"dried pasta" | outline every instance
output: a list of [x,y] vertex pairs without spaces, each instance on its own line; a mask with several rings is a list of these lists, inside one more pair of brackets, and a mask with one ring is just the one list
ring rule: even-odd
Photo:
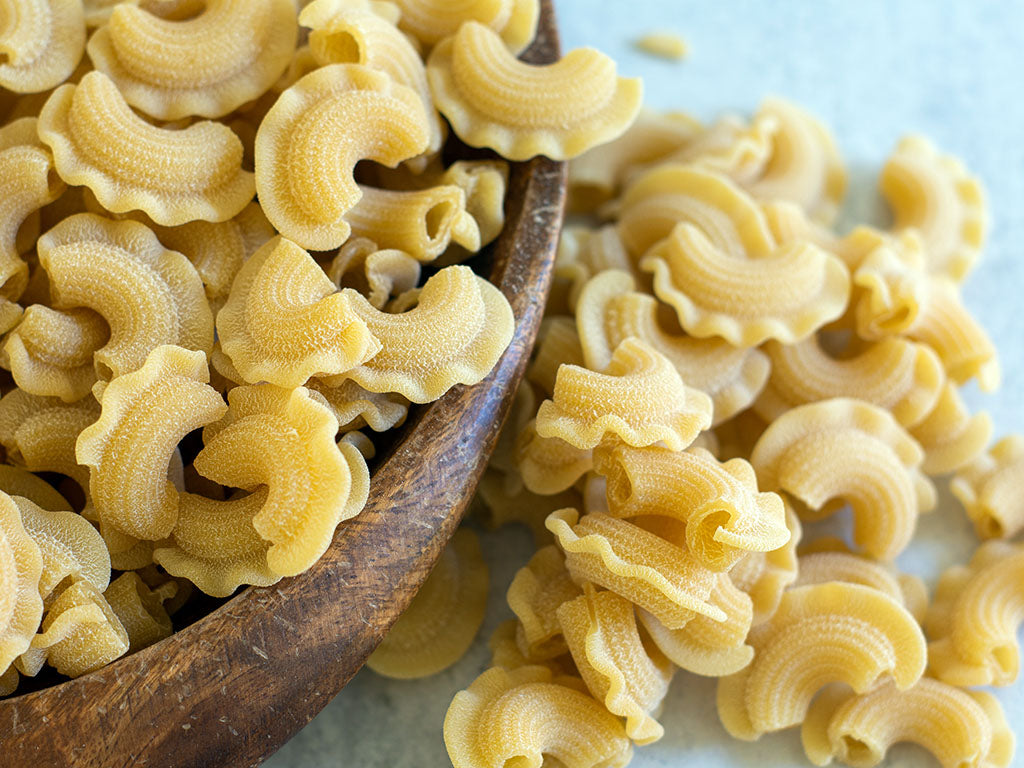
[[787,527],[790,531],[789,541],[781,547],[766,553],[751,552],[737,562],[729,572],[730,579],[736,587],[750,596],[753,610],[752,625],[763,623],[773,615],[785,590],[797,579],[798,570],[797,546],[802,536],[802,530],[799,519],[789,503],[784,500]]
[[950,483],[951,492],[962,502],[980,538],[1010,538],[1024,528],[1024,499],[1021,492],[1021,484],[1024,480],[1024,436],[1012,435],[1002,439],[968,466],[960,470]]
[[522,431],[517,439],[516,447],[518,466],[525,486],[530,492],[544,496],[558,494],[570,488],[581,477],[593,467],[593,458],[591,449],[581,449],[559,438],[545,438],[536,433],[536,420],[531,420]]
[[507,591],[508,606],[517,617],[516,641],[520,651],[531,663],[548,660],[562,655],[568,650],[558,612],[563,604],[574,599],[581,594],[581,589],[572,578],[565,565],[565,557],[556,546],[550,545],[538,550],[524,567],[518,570]]
[[482,557],[477,537],[470,529],[460,528],[407,608],[367,660],[367,665],[377,673],[391,678],[408,679],[429,676],[449,667],[465,654],[480,628],[486,607],[488,586],[488,568]]
[[614,61],[594,49],[577,49],[551,65],[532,65],[516,60],[497,32],[478,22],[468,21],[434,48],[427,62],[427,73],[436,106],[448,120],[454,132],[469,145],[490,147],[509,160],[522,161],[541,154],[555,160],[567,160],[622,134],[639,112],[642,89],[640,80],[617,78]]
[[957,388],[948,381],[941,391],[935,406],[919,423],[910,429],[910,434],[923,448],[925,455],[922,470],[930,475],[939,475],[958,470],[968,465],[983,453],[991,437],[993,429],[992,419],[986,411],[971,415]]
[[21,467],[0,464],[0,490],[13,497],[18,496],[25,498],[46,510],[61,511],[71,511],[72,507],[66,499],[51,485],[37,475]]
[[2,28],[0,32],[0,52],[3,60],[0,66],[0,86],[19,93],[35,93],[49,90],[67,79],[76,68],[85,50],[85,22],[81,0],[9,0],[4,3]]
[[565,226],[561,233],[554,268],[554,277],[556,284],[567,281],[566,301],[569,309],[576,314],[580,293],[590,279],[607,270],[623,271],[633,277],[639,277],[632,259],[625,249],[616,226],[609,224],[596,229],[578,226]]
[[538,386],[543,393],[550,396],[554,392],[558,369],[564,364],[585,367],[584,359],[575,321],[570,317],[562,315],[550,315],[542,320],[534,350],[533,357],[526,373],[527,380]]
[[39,137],[53,152],[57,172],[67,184],[87,186],[107,210],[117,213],[140,209],[161,225],[176,225],[199,219],[218,222],[235,216],[251,202],[255,189],[254,175],[242,170],[242,143],[226,125],[207,121],[195,123],[178,131],[151,125],[133,112],[112,81],[98,70],[86,74],[77,85],[65,84],[53,92],[39,115]]
[[122,574],[105,589],[104,596],[127,633],[129,644],[128,652],[133,653],[171,635],[172,629],[172,622],[162,602],[177,592],[177,584],[173,581],[169,581],[154,590],[147,585],[136,572],[131,571]]
[[425,46],[431,46],[458,31],[465,22],[474,21],[484,24],[500,34],[502,40],[514,54],[524,49],[534,37],[539,17],[539,0],[437,0],[395,0],[400,12],[398,24],[406,32]]
[[408,412],[408,402],[402,396],[391,393],[374,393],[366,390],[348,379],[333,387],[320,379],[312,379],[307,384],[310,391],[319,394],[333,413],[338,422],[340,432],[350,432],[368,425],[374,432],[382,432],[393,428],[403,423]]
[[0,584],[3,601],[0,606],[0,669],[7,670],[13,661],[28,649],[43,615],[43,604],[39,589],[39,583],[43,568],[43,560],[39,548],[24,527],[18,505],[5,493],[0,493]]

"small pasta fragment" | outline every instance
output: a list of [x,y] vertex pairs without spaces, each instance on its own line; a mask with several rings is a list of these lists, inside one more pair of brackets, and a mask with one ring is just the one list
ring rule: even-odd
[[772,340],[763,349],[771,361],[771,373],[767,385],[754,406],[759,415],[768,420],[774,420],[793,407],[836,397],[855,397],[885,409],[904,427],[910,427],[922,421],[937,403],[946,378],[940,359],[929,346],[890,336],[876,343],[866,343],[854,356],[837,358],[825,351],[818,337],[810,337],[796,344],[784,345]]
[[862,694],[890,676],[898,690],[905,690],[920,680],[926,665],[925,638],[913,617],[899,603],[872,588],[837,582],[795,588],[785,592],[773,618],[753,628],[746,640],[756,651],[752,663],[737,674],[719,679],[717,698],[719,717],[731,736],[748,741],[798,724],[803,720],[815,694],[828,683],[843,682]]
[[357,204],[362,194],[352,175],[359,160],[370,160],[393,167],[424,152],[429,141],[428,123],[422,101],[413,90],[392,81],[386,74],[357,64],[332,64],[309,73],[282,93],[260,124],[255,145],[256,187],[261,205],[269,220],[281,233],[303,247],[322,250],[338,247],[348,238],[351,228],[344,216]]
[[486,608],[488,587],[488,568],[481,555],[478,538],[470,529],[460,528],[407,608],[366,662],[370,669],[386,677],[398,679],[413,679],[435,674],[449,667],[465,654],[480,628]]
[[444,741],[454,768],[476,768],[480,766],[540,766],[545,758],[556,760],[566,768],[624,768],[632,758],[632,745],[620,720],[587,693],[553,680],[552,670],[539,666],[526,666],[515,669],[494,667],[481,674],[468,688],[456,693],[444,719]]
[[47,511],[25,498],[13,497],[19,509],[25,530],[39,548],[42,557],[43,567],[38,586],[40,596],[45,600],[66,579],[88,581],[100,591],[105,590],[110,580],[111,562],[106,546],[99,532],[81,515],[70,511]]
[[265,93],[287,69],[296,45],[298,30],[293,0],[206,0],[198,14],[184,21],[168,20],[127,2],[114,8],[107,22],[90,37],[87,51],[97,70],[109,76],[129,104],[158,119],[171,121],[190,116],[218,118]]
[[671,33],[650,33],[642,36],[635,41],[634,46],[639,50],[650,55],[669,60],[680,60],[686,57],[688,50],[686,42],[678,35]]
[[40,477],[21,467],[0,464],[0,490],[13,497],[18,496],[23,497],[46,510],[63,511],[71,511],[72,507],[64,497],[52,486]]
[[686,385],[668,359],[643,341],[630,337],[618,345],[603,374],[576,366],[561,366],[558,371],[552,397],[541,404],[537,413],[536,430],[541,438],[558,438],[582,450],[594,448],[606,435],[613,434],[635,448],[651,445],[660,441],[673,450],[680,450],[691,444],[701,431],[711,426],[712,402],[709,396]]
[[78,214],[66,219],[39,239],[38,247],[40,263],[49,277],[54,306],[60,309],[85,307],[98,313],[109,327],[109,341],[94,353],[97,374],[104,380],[137,370],[155,347],[169,344],[204,352],[210,351],[213,345],[213,318],[198,273],[185,256],[165,248],[150,229],[134,221],[115,221],[92,214]]
[[81,0],[5,0],[2,12],[2,27],[0,31],[0,86],[18,93],[36,93],[49,90],[66,80],[79,64],[85,49],[85,22]]
[[597,591],[589,584],[584,586],[583,594],[562,604],[557,611],[558,620],[579,673],[595,699],[604,703],[610,713],[626,719],[626,734],[637,744],[649,744],[661,738],[665,729],[651,716],[665,697],[674,670],[672,665],[655,647],[648,649],[641,638],[632,603],[611,591]]
[[987,412],[971,414],[955,385],[948,381],[941,391],[935,407],[916,425],[910,429],[911,436],[918,442],[925,452],[922,470],[930,475],[938,475],[959,470],[967,466],[983,453],[991,438],[993,430],[992,419]]
[[427,73],[436,106],[447,117],[455,133],[468,145],[492,148],[508,160],[521,161],[541,154],[555,160],[566,160],[622,135],[639,111],[643,87],[638,79],[617,78],[614,60],[593,49],[576,49],[552,65],[532,65],[516,60],[497,32],[478,22],[468,21],[435,47],[427,62]]
[[242,170],[243,144],[228,126],[206,120],[179,130],[155,127],[133,113],[113,82],[99,71],[87,73],[77,85],[64,85],[54,91],[39,115],[39,137],[53,152],[57,171],[68,184],[88,186],[105,209],[119,214],[139,208],[159,224],[169,227],[198,219],[217,222],[234,217],[251,202],[255,189],[254,175]]
[[858,400],[838,398],[791,409],[770,425],[758,441],[751,457],[761,488],[785,491],[806,507],[806,517],[817,520],[829,516],[848,502],[852,508],[854,521],[853,537],[858,547],[875,559],[891,560],[905,548],[913,535],[919,512],[931,509],[936,503],[935,489],[919,469],[924,456],[920,447],[887,411]]
[[984,191],[979,181],[971,176],[959,160],[940,153],[930,141],[919,136],[910,136],[901,140],[885,165],[879,180],[880,190],[892,210],[895,230],[917,229],[926,248],[927,272],[946,276],[957,282],[962,281],[974,265],[984,244],[988,223]]
[[266,381],[281,387],[301,386],[312,376],[344,373],[377,354],[381,347],[346,295],[337,293],[336,287],[306,251],[285,237],[275,237],[260,248],[239,270],[226,303],[217,316],[217,330],[222,350],[245,381],[252,383]]
[[105,388],[100,399],[102,413],[96,422],[82,431],[77,443],[76,455],[79,462],[91,468],[89,484],[90,496],[102,525],[134,538],[155,541],[169,536],[177,521],[180,494],[168,477],[168,468],[177,445],[186,434],[221,417],[227,409],[219,393],[210,386],[205,354],[162,345],[152,352],[138,371],[117,377]]
[[929,637],[929,669],[934,676],[946,683],[961,686],[987,685],[1004,686],[1015,681],[1019,673],[1020,653],[1017,631],[1024,618],[1024,547],[995,540],[980,546],[967,566],[956,566],[945,571],[940,578],[925,626]]
[[980,538],[1010,538],[1024,528],[1024,449],[1024,436],[1012,435],[1001,440],[967,467],[960,470],[950,483],[951,491],[962,503]]
[[750,552],[728,572],[734,585],[750,596],[753,604],[752,626],[762,623],[773,615],[785,590],[796,580],[798,572],[797,546],[802,536],[802,530],[799,519],[789,503],[784,500],[787,527],[790,531],[790,540],[781,547],[768,553]]
[[581,589],[571,577],[566,568],[564,556],[556,546],[550,545],[538,550],[527,564],[518,570],[507,591],[508,605],[517,618],[516,641],[523,656],[532,661],[543,661],[560,656],[568,650],[558,615],[559,607],[581,594]]
[[659,304],[653,297],[633,290],[634,280],[624,271],[608,270],[594,276],[585,284],[576,304],[576,324],[586,366],[593,370],[604,371],[610,362],[613,350],[627,338],[633,336],[647,343],[671,362],[687,386],[706,392],[713,400],[713,425],[721,422],[750,406],[767,381],[770,369],[768,358],[760,350],[737,348],[722,339],[699,339],[667,331],[659,318]]
[[470,268],[456,265],[444,268],[432,276],[420,290],[416,307],[395,315],[377,310],[359,293],[348,288],[343,291],[357,317],[361,318],[382,348],[370,360],[342,374],[371,392],[395,392],[415,403],[432,402],[456,384],[476,384],[488,375],[511,341],[515,323],[510,305],[499,289],[473,273]]
[[7,493],[0,493],[0,669],[7,670],[15,659],[27,650],[43,616],[43,602],[38,588],[44,565],[40,549],[23,525],[19,508]]
[[136,572],[126,572],[110,583],[104,592],[104,596],[125,629],[129,640],[128,653],[133,653],[171,635],[172,629],[171,620],[163,604],[164,600],[176,593],[178,587],[174,581],[170,581],[154,590],[144,583]]
[[984,768],[1000,768],[1010,765],[1013,753],[1013,736],[998,700],[990,694],[978,691],[966,691],[929,678],[922,678],[918,683],[901,692],[890,680],[870,692],[847,697],[820,722],[821,732],[809,732],[806,724],[802,733],[808,758],[816,765],[824,766],[836,758],[849,765],[868,768],[881,764],[891,746],[900,742],[911,742],[921,746],[933,755],[944,768],[974,765]]
[[562,509],[549,514],[546,524],[566,556],[567,568],[576,582],[588,581],[616,592],[654,615],[669,629],[679,629],[699,614],[721,622],[726,618],[725,611],[708,601],[718,575],[704,567],[687,551],[629,522],[598,513],[581,516],[575,509]]
[[642,515],[657,515],[676,519],[685,525],[687,550],[704,566],[715,571],[726,571],[748,553],[754,551],[769,552],[784,546],[790,537],[782,499],[777,494],[759,492],[753,468],[742,458],[720,463],[706,450],[698,448],[676,452],[657,447],[637,449],[619,445],[595,451],[595,470],[607,480],[606,496],[610,515],[619,518],[630,518]]

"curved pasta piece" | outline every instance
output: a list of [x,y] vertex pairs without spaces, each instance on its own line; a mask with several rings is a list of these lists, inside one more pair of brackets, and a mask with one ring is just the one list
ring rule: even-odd
[[754,654],[753,647],[744,644],[754,617],[753,601],[750,596],[736,587],[728,574],[718,574],[717,583],[709,599],[724,612],[727,618],[723,621],[714,621],[704,616],[697,616],[680,629],[669,630],[654,616],[643,610],[639,611],[639,619],[655,644],[668,659],[685,670],[702,676],[719,677],[735,673],[749,664]]
[[669,332],[659,320],[659,304],[653,297],[633,290],[634,280],[625,272],[610,270],[594,276],[585,285],[576,304],[576,322],[586,367],[599,371],[605,370],[611,360],[613,350],[630,336],[640,339],[670,360],[686,385],[709,394],[713,402],[713,425],[722,422],[751,405],[768,380],[770,365],[767,357],[760,350],[738,348],[720,339],[699,339]]
[[880,191],[893,212],[894,228],[898,230],[913,228],[919,232],[925,245],[928,271],[946,276],[961,282],[977,260],[985,241],[988,221],[984,190],[979,180],[970,175],[962,163],[953,157],[940,154],[932,143],[920,136],[910,136],[901,140],[883,168],[879,181]]
[[991,438],[993,430],[992,419],[986,411],[971,415],[956,386],[947,381],[935,406],[923,420],[910,429],[910,434],[923,448],[925,455],[922,470],[930,475],[939,475],[958,470],[968,465],[983,453]]
[[[496,239],[504,227],[505,219],[504,206],[509,174],[509,164],[502,160],[464,160],[458,161],[447,167],[439,179],[440,185],[452,185],[462,189],[465,195],[465,210],[473,219],[477,226],[481,247],[488,245]],[[449,250],[469,249],[456,241],[456,246],[452,246]],[[445,260],[449,258],[446,253]]]
[[76,308],[65,311],[52,309],[44,305],[37,304],[27,307],[20,323],[6,336],[3,349],[8,358],[11,372],[17,385],[30,394],[57,397],[66,402],[75,402],[89,395],[97,379],[93,362],[94,354],[108,343],[110,333],[107,324],[100,315],[86,308]]
[[95,365],[100,378],[109,379],[138,369],[153,349],[167,343],[208,353],[213,344],[213,318],[199,277],[191,263],[182,254],[165,249],[151,230],[135,221],[115,221],[92,214],[78,214],[67,219],[38,240],[39,262],[48,274],[55,308],[87,307],[98,313],[110,328],[110,340],[94,353]]
[[1011,538],[1024,527],[1024,437],[1016,434],[1002,439],[970,465],[960,470],[950,483],[950,489],[963,505],[980,538]]
[[883,761],[889,748],[898,742],[910,742],[920,745],[934,756],[942,766],[949,768],[972,765],[988,768],[1010,765],[1012,755],[1012,734],[998,700],[988,693],[963,690],[929,678],[923,678],[913,686],[901,691],[890,681],[869,692],[845,698],[821,725],[823,732],[809,734],[805,725],[803,737],[808,757],[815,765],[827,765],[834,757],[852,766],[876,766]]
[[855,397],[889,411],[902,426],[910,427],[922,421],[937,403],[945,380],[945,373],[940,360],[930,347],[904,339],[889,337],[875,343],[868,343],[852,357],[836,358],[825,352],[818,337],[810,337],[794,344],[785,345],[770,340],[763,349],[771,361],[771,374],[754,407],[758,414],[770,422],[793,407],[836,397]]
[[68,511],[52,511],[44,509],[26,498],[14,497],[14,502],[18,506],[25,530],[39,548],[43,565],[38,585],[40,597],[45,600],[68,577],[75,581],[84,579],[101,591],[106,589],[110,581],[111,569],[110,555],[99,532],[82,515]]
[[559,438],[544,438],[537,434],[535,420],[531,420],[519,435],[516,445],[518,467],[525,487],[534,494],[548,496],[560,493],[570,488],[581,477],[593,467],[592,452],[588,449],[581,449]]
[[526,372],[526,379],[537,385],[544,394],[553,395],[558,370],[562,364],[585,367],[575,321],[570,317],[562,315],[550,315],[542,320],[534,350],[533,358]]
[[204,428],[204,445],[194,462],[197,471],[217,484],[249,491],[248,495],[224,502],[190,494],[181,494],[177,521],[169,546],[157,546],[153,559],[173,575],[187,577],[208,595],[228,596],[241,584],[266,585],[307,570],[328,548],[338,523],[359,513],[367,500],[370,477],[361,453],[351,444],[334,442],[339,427],[330,409],[304,388],[284,389],[267,384],[235,387],[228,394],[229,408],[223,419]]
[[519,53],[529,45],[535,35],[539,16],[539,3],[535,0],[395,0],[401,12],[398,21],[399,27],[424,45],[429,47],[456,33],[466,21],[474,21],[486,25],[499,34],[504,42],[513,53]]
[[716,620],[725,620],[725,612],[708,601],[718,576],[705,568],[687,551],[631,523],[598,513],[587,514],[580,518],[577,511],[572,508],[554,511],[545,522],[566,555],[567,568],[576,582],[588,581],[616,592],[654,615],[669,629],[679,629],[698,614]]
[[89,38],[88,53],[96,68],[110,77],[129,104],[158,119],[168,121],[190,116],[218,118],[265,93],[288,68],[299,35],[293,0],[205,0],[199,13],[184,21],[168,20],[128,3],[115,7],[106,23]]
[[571,656],[568,652],[555,658],[543,660],[537,660],[529,658],[523,654],[517,642],[518,622],[513,619],[500,623],[488,641],[488,646],[492,653],[491,662],[491,667],[503,667],[507,669],[516,669],[524,666],[535,665],[546,667],[557,677],[568,677],[576,674],[576,668]]
[[64,511],[70,512],[72,508],[66,499],[52,486],[42,478],[21,467],[6,465],[0,465],[0,490],[13,497],[19,496],[27,499],[45,510]]
[[581,595],[562,604],[557,611],[558,620],[580,675],[595,699],[602,702],[611,714],[626,718],[626,734],[637,744],[649,744],[661,738],[665,730],[652,715],[664,699],[674,671],[672,664],[655,648],[648,649],[641,638],[633,606],[628,600],[610,591],[597,591],[588,583]]
[[546,757],[554,759],[567,768],[624,768],[632,758],[632,745],[620,721],[587,693],[553,681],[552,671],[542,666],[527,666],[514,669],[494,667],[481,674],[468,688],[457,693],[450,704],[444,722],[444,741],[454,768],[474,768],[485,765],[520,765],[539,768]]
[[316,0],[301,10],[299,24],[311,29],[309,36],[309,48],[319,66],[342,63],[363,65],[385,73],[396,83],[409,87],[420,97],[427,116],[429,137],[425,153],[438,153],[444,141],[444,131],[439,116],[434,108],[424,63],[415,45],[392,23],[368,7],[345,0]]
[[784,490],[807,507],[811,517],[816,520],[828,516],[848,502],[852,508],[854,523],[853,537],[858,546],[874,559],[891,560],[905,548],[913,534],[919,512],[931,509],[936,503],[935,489],[919,470],[924,452],[887,411],[858,400],[837,398],[791,409],[771,424],[758,441],[751,457],[761,488]]
[[415,288],[419,282],[421,273],[420,262],[403,251],[395,249],[378,249],[376,243],[365,238],[352,238],[345,244],[331,262],[326,271],[330,280],[341,288],[350,287],[365,295],[368,301],[377,309],[384,309],[393,295],[399,295]]
[[96,71],[86,74],[78,85],[63,85],[51,95],[39,116],[39,136],[51,148],[58,173],[68,184],[88,186],[105,209],[117,213],[140,209],[161,225],[178,225],[194,220],[224,221],[236,215],[251,202],[255,189],[254,175],[242,170],[242,143],[227,126],[205,120],[179,130],[155,127],[133,113],[108,76]]
[[1020,653],[1017,631],[1024,619],[1024,548],[991,540],[978,549],[967,566],[952,567],[941,575],[926,623],[929,637],[929,669],[935,677],[952,685],[970,686],[979,685],[1005,686],[1015,681],[1019,673]]
[[19,93],[35,93],[49,90],[66,80],[79,64],[85,49],[85,22],[81,0],[18,0],[4,3],[2,28],[0,28],[0,86]]
[[354,311],[381,345],[381,350],[368,361],[343,374],[369,391],[399,393],[414,403],[432,402],[456,384],[476,384],[488,375],[510,342],[515,322],[509,303],[501,292],[489,282],[475,275],[470,268],[456,265],[444,268],[432,276],[421,289],[416,306],[400,315],[378,311],[361,295],[349,288],[343,291]]
[[509,607],[517,618],[516,641],[521,653],[532,662],[552,659],[563,654],[568,650],[558,615],[559,607],[580,595],[581,590],[566,569],[565,558],[556,546],[550,545],[537,550],[527,564],[518,570],[509,587],[506,596]]
[[676,452],[653,446],[641,450],[620,445],[595,451],[595,470],[607,480],[606,496],[610,514],[620,519],[642,515],[658,515],[677,519],[684,524],[687,549],[703,566],[715,571],[726,571],[750,551],[770,552],[784,546],[790,537],[782,499],[775,493],[759,492],[753,468],[742,458],[720,463],[707,451],[699,448]]
[[[591,279],[608,270],[615,270],[627,273],[631,278],[639,276],[632,259],[625,249],[616,226],[609,224],[596,229],[579,226],[565,226],[561,232],[553,272],[556,283],[568,280],[567,300],[568,308],[575,314],[581,292]],[[627,290],[632,289],[632,282]]]
[[346,296],[336,292],[336,287],[306,251],[286,238],[277,236],[261,247],[239,270],[227,301],[217,316],[217,330],[222,350],[242,377],[250,383],[265,381],[281,387],[299,387],[315,374],[343,374],[379,352],[381,346]]
[[425,677],[448,668],[464,655],[480,629],[486,608],[489,579],[487,566],[482,557],[477,536],[469,529],[460,527],[408,607],[367,660],[367,667],[388,678],[409,679]]
[[169,536],[177,521],[180,494],[168,477],[168,468],[177,445],[186,434],[221,417],[227,409],[220,396],[208,383],[209,378],[205,355],[172,346],[160,346],[152,352],[138,371],[117,377],[107,385],[100,399],[102,410],[99,420],[84,430],[78,438],[76,455],[79,462],[91,468],[89,486],[91,499],[102,524],[134,538],[155,541]]
[[349,379],[334,387],[319,379],[312,379],[307,385],[310,390],[321,395],[339,423],[339,431],[346,432],[361,429],[364,425],[369,426],[374,432],[382,432],[403,424],[408,412],[409,404],[402,396],[389,393],[375,393],[367,391]]
[[843,682],[862,694],[890,675],[899,691],[914,685],[924,672],[926,660],[925,638],[913,617],[898,602],[868,587],[838,582],[788,589],[772,619],[752,629],[746,641],[756,650],[752,663],[740,672],[719,680],[717,695],[718,714],[726,730],[736,738],[751,741],[766,733],[775,732],[801,723],[815,694],[828,683]]
[[371,160],[392,167],[423,152],[429,141],[428,124],[422,102],[413,90],[393,82],[386,74],[355,64],[327,65],[308,74],[282,93],[260,124],[255,144],[256,186],[261,206],[270,221],[281,233],[303,247],[324,250],[340,246],[352,231],[344,217],[362,197],[352,174],[358,160]]
[[43,616],[43,604],[38,585],[44,568],[40,549],[24,527],[19,508],[6,493],[0,493],[0,668],[7,670],[13,661],[28,649]]
[[511,161],[522,161],[541,154],[555,160],[567,160],[621,135],[639,112],[643,87],[638,79],[618,78],[614,61],[594,49],[575,49],[553,65],[532,65],[516,60],[495,31],[480,23],[471,21],[463,23],[454,35],[437,44],[427,61],[427,74],[436,105],[460,139],[471,146],[489,147]]
[[701,431],[711,426],[712,400],[707,395],[686,385],[668,359],[644,342],[630,336],[616,347],[604,374],[575,366],[561,366],[558,371],[552,399],[542,402],[537,412],[536,432],[542,438],[558,438],[582,450],[594,448],[607,434],[613,434],[632,446],[641,447],[661,441],[672,450],[680,450],[691,444]]
[[785,590],[794,582],[798,574],[797,546],[802,536],[802,529],[797,515],[790,504],[784,500],[787,527],[790,531],[790,540],[781,547],[768,553],[750,552],[729,571],[730,579],[736,587],[750,596],[753,604],[752,626],[762,623],[773,615]]
[[171,620],[162,602],[175,593],[178,587],[174,581],[170,581],[155,590],[150,589],[136,572],[126,572],[111,582],[104,592],[105,598],[127,633],[129,644],[128,653],[133,653],[171,635],[172,631]]
[[651,248],[640,264],[641,269],[653,274],[655,294],[675,309],[682,327],[690,334],[701,337],[719,336],[739,347],[757,346],[768,338],[790,343],[801,340],[829,321],[838,318],[845,309],[850,290],[850,276],[842,261],[809,242],[785,244],[766,257],[755,259],[733,256],[716,248],[701,230],[688,223],[680,223],[666,240]]

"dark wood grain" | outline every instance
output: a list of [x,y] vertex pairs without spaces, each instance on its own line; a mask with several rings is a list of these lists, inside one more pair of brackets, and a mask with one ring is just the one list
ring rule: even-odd
[[[258,765],[319,712],[352,677],[414,595],[462,517],[506,415],[534,341],[548,288],[565,195],[565,166],[542,158],[513,166],[508,199],[508,223],[496,247],[491,277],[509,299],[518,323],[512,344],[490,376],[476,387],[457,387],[434,404],[420,409],[393,450],[374,473],[369,504],[357,518],[341,526],[325,556],[306,573],[268,588],[249,588],[208,615],[157,644],[81,678],[0,701],[0,766],[14,768],[141,768],[211,768]],[[539,37],[525,58],[540,63],[557,59],[558,45],[550,0],[544,0]]]

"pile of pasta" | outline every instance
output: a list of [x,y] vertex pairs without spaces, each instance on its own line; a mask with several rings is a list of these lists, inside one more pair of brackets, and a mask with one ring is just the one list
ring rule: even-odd
[[[411,406],[434,401],[455,385],[483,381],[509,345],[516,321],[505,295],[461,262],[493,241],[502,229],[510,160],[572,157],[622,134],[640,109],[640,82],[617,77],[614,63],[595,50],[580,50],[551,65],[530,66],[516,59],[537,33],[539,0],[313,0],[3,0],[0,4],[0,172],[6,184],[0,206],[0,446],[0,695],[47,666],[76,677],[171,634],[173,616],[195,590],[222,598],[243,585],[268,585],[306,571],[325,553],[339,524],[361,512],[370,492],[371,435],[401,426]],[[506,157],[444,162],[448,126],[466,143]]]
[[[982,250],[987,220],[982,188],[960,163],[916,136],[899,142],[878,180],[892,215],[892,226],[834,231],[846,176],[832,138],[817,119],[787,102],[769,99],[750,119],[728,117],[706,126],[682,114],[645,112],[623,137],[570,163],[570,200],[581,224],[564,229],[541,337],[506,430],[478,492],[482,520],[493,527],[519,521],[533,528],[538,549],[508,587],[507,602],[514,616],[491,637],[492,666],[451,700],[443,734],[454,768],[506,765],[624,766],[634,749],[664,735],[658,716],[675,671],[717,678],[718,717],[728,734],[744,741],[798,726],[810,762],[876,766],[895,742],[916,741],[946,766],[1008,766],[1015,739],[997,699],[974,686],[1009,684],[1018,677],[1024,601],[1024,545],[1007,541],[1024,528],[1024,437],[1010,436],[988,448],[994,427],[988,413],[970,413],[959,392],[970,379],[989,391],[1000,382],[996,349],[962,302],[960,287]],[[951,486],[985,541],[968,564],[944,572],[931,599],[923,582],[892,564],[913,539],[918,518],[936,506],[936,478],[952,474]],[[802,535],[802,524],[829,518],[848,508],[853,527],[846,538]]]

